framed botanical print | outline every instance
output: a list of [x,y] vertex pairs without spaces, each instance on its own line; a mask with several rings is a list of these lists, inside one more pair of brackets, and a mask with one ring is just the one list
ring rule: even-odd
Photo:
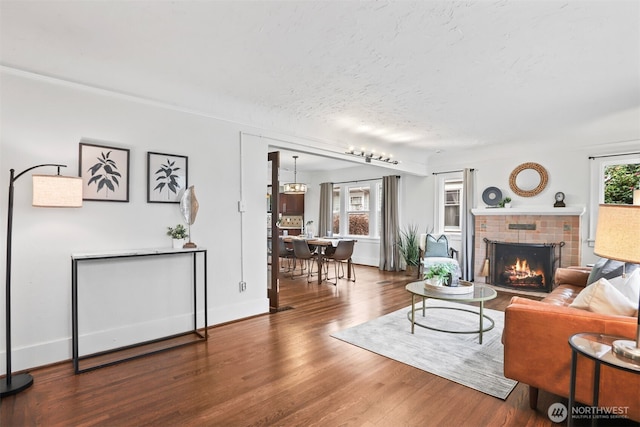
[[130,150],[126,149],[82,142],[79,145],[79,174],[83,181],[83,200],[97,201],[129,202],[129,158]]
[[149,152],[147,154],[147,202],[152,203],[179,203],[182,191],[188,187],[188,157],[180,155]]

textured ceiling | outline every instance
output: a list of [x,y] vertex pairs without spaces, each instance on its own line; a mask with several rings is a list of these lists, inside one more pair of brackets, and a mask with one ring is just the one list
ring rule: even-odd
[[[596,120],[640,109],[640,1],[625,1],[309,1],[1,1],[1,64],[10,67],[156,100],[211,115],[289,134],[325,141],[339,149],[352,145],[378,148],[382,151],[427,154],[555,135]],[[625,123],[631,133],[638,133],[638,124]]]

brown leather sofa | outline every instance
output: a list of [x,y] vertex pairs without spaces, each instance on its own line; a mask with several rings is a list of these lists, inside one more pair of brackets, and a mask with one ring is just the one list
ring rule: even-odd
[[[574,333],[593,332],[621,336],[634,340],[637,326],[637,318],[624,316],[606,315],[568,307],[586,284],[590,268],[570,267],[556,269],[554,290],[541,301],[514,296],[505,311],[505,326],[503,334],[504,354],[504,376],[528,384],[531,409],[537,408],[538,388],[566,398],[569,394],[571,351],[568,340]],[[601,365],[599,407],[612,406],[627,407],[627,417],[640,422],[640,376]],[[594,363],[579,355],[576,378],[576,400],[587,405],[592,405]]]

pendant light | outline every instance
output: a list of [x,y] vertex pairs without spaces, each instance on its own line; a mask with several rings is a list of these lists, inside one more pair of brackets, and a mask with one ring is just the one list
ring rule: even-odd
[[307,185],[303,183],[297,183],[297,161],[298,155],[293,155],[294,163],[294,183],[284,183],[284,194],[305,194],[307,190]]

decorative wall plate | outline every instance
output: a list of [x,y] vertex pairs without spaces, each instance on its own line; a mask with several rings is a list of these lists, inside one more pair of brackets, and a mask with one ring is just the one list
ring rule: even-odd
[[483,202],[489,206],[497,206],[502,199],[502,195],[501,190],[495,187],[489,187],[484,190],[482,196]]

